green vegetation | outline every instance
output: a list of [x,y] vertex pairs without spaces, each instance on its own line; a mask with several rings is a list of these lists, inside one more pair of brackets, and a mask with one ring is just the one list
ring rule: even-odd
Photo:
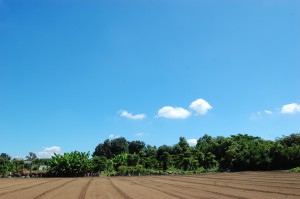
[[75,151],[70,153],[65,153],[64,155],[54,154],[54,155],[49,161],[49,175],[52,176],[73,177],[78,177],[83,176],[87,173],[92,170],[93,166],[92,167],[92,162],[89,158],[89,153]]
[[[179,143],[173,146],[162,145],[158,148],[147,145],[140,141],[125,142],[125,138],[118,138],[111,141],[107,140],[97,146],[93,155],[95,157],[105,157],[112,160],[115,166],[114,169],[124,175],[126,168],[133,170],[129,167],[134,167],[138,166],[146,171],[169,171],[173,172],[194,171],[196,172],[200,170],[205,171],[232,171],[289,169],[300,165],[300,134],[292,134],[273,141],[264,140],[259,137],[255,137],[245,134],[246,135],[238,134],[227,138],[220,136],[215,138],[208,135],[199,138],[195,147],[190,147],[184,137],[180,137]],[[115,151],[120,151],[116,155]],[[118,145],[111,143],[120,143]]]
[[12,161],[11,163],[11,158],[8,154],[4,153],[1,153],[0,158],[0,176],[3,176],[4,177],[8,175],[13,168]]
[[[34,175],[39,174],[45,174],[49,159],[38,159],[35,154],[30,152],[28,156],[26,156],[26,162],[22,159],[17,158],[13,159],[7,154],[5,153],[1,153],[0,158],[0,177],[5,177],[11,175],[18,176],[30,174]],[[39,168],[42,164],[44,167],[44,171],[39,171]]]
[[291,169],[288,171],[295,172],[300,172],[300,167],[296,167]]
[[105,175],[153,175],[176,174],[185,174],[218,171],[274,170],[291,169],[291,171],[300,171],[300,134],[293,134],[271,141],[245,134],[239,134],[228,137],[219,136],[215,137],[205,135],[199,138],[196,146],[190,146],[184,137],[180,137],[178,143],[173,146],[162,145],[158,147],[147,145],[141,141],[128,141],[124,138],[118,138],[111,140],[106,140],[97,146],[91,158],[89,153],[73,152],[62,155],[55,154],[51,159],[45,160],[36,158],[35,154],[31,153],[27,156],[27,160],[31,160],[30,165],[26,165],[23,160],[11,160],[8,154],[2,153],[0,159],[0,176],[6,176],[13,171],[18,172],[25,169],[30,170],[37,169],[37,165],[48,165],[48,176],[55,176],[74,177],[83,176],[89,173]]

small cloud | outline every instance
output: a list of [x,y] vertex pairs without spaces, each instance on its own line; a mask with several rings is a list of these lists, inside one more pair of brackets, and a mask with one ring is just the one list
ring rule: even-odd
[[172,119],[185,119],[191,115],[191,113],[183,108],[181,107],[176,107],[166,106],[162,108],[158,111],[157,117],[169,118]]
[[269,110],[265,110],[264,113],[271,115],[272,113],[273,112]]
[[291,114],[295,113],[300,112],[300,104],[294,103],[290,103],[292,104],[287,104],[282,106],[281,113],[286,114]]
[[134,135],[141,137],[145,135],[145,133],[137,133]]
[[196,146],[197,144],[197,140],[195,139],[191,139],[187,140],[187,141],[190,147],[191,146]]
[[195,100],[195,101],[191,103],[189,107],[195,111],[197,112],[197,114],[201,115],[205,115],[211,108],[212,110],[212,107],[208,102],[203,99],[199,99]]
[[250,117],[250,119],[254,119],[252,120],[258,119],[262,117],[262,113],[260,112],[255,112],[257,113],[252,113]]
[[115,139],[121,137],[118,135],[110,134],[109,137],[109,139]]
[[273,113],[273,112],[269,110],[265,110],[263,111],[259,111],[255,113],[253,113],[251,114],[250,119],[257,120],[255,119],[260,119],[265,116],[268,115],[272,115]]
[[45,148],[41,151],[36,153],[37,157],[40,158],[50,158],[55,154],[53,153],[59,154],[61,151],[61,147],[55,146],[51,146],[53,147],[47,147]]
[[127,118],[128,119],[137,120],[141,120],[147,117],[146,116],[145,114],[140,114],[132,115],[134,114],[127,112],[129,111],[123,110],[125,111],[121,111],[120,116],[123,117]]

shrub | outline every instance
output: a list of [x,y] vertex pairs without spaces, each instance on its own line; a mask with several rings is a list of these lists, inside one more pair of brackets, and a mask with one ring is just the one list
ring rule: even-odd
[[291,169],[288,171],[295,172],[300,172],[300,167],[296,167]]

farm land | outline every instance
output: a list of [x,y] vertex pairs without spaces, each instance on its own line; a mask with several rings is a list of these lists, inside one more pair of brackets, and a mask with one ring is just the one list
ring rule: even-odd
[[118,177],[96,177],[74,178],[32,178],[28,179],[18,178],[6,178],[0,179],[0,198],[15,199],[71,198],[86,199],[100,198],[107,199],[111,198],[140,199],[181,198],[185,199],[198,198],[239,198],[243,199],[250,198],[256,199],[263,198],[285,198],[287,199],[300,198],[300,173],[296,173],[281,171],[276,172],[247,172],[225,173],[218,173],[194,175],[146,176]]

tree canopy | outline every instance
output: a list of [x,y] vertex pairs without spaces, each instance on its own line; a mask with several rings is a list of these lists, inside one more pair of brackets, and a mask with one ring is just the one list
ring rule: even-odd
[[123,137],[110,140],[108,139],[97,145],[91,159],[89,153],[75,151],[61,155],[56,153],[51,159],[38,159],[35,154],[30,152],[26,159],[32,161],[32,165],[26,165],[23,160],[13,159],[6,153],[0,153],[0,176],[4,176],[13,171],[17,172],[25,168],[32,169],[36,165],[44,164],[49,165],[48,174],[54,176],[82,176],[89,172],[94,172],[125,175],[147,174],[166,172],[200,172],[204,170],[219,171],[273,170],[288,169],[294,168],[300,166],[300,133],[294,133],[290,135],[278,138],[274,141],[267,140],[246,134],[239,134],[226,137],[221,136],[213,137],[206,134],[198,139],[196,146],[190,146],[184,137],[180,137],[178,143],[172,146],[164,145],[158,147],[145,144],[143,141],[128,141]]

